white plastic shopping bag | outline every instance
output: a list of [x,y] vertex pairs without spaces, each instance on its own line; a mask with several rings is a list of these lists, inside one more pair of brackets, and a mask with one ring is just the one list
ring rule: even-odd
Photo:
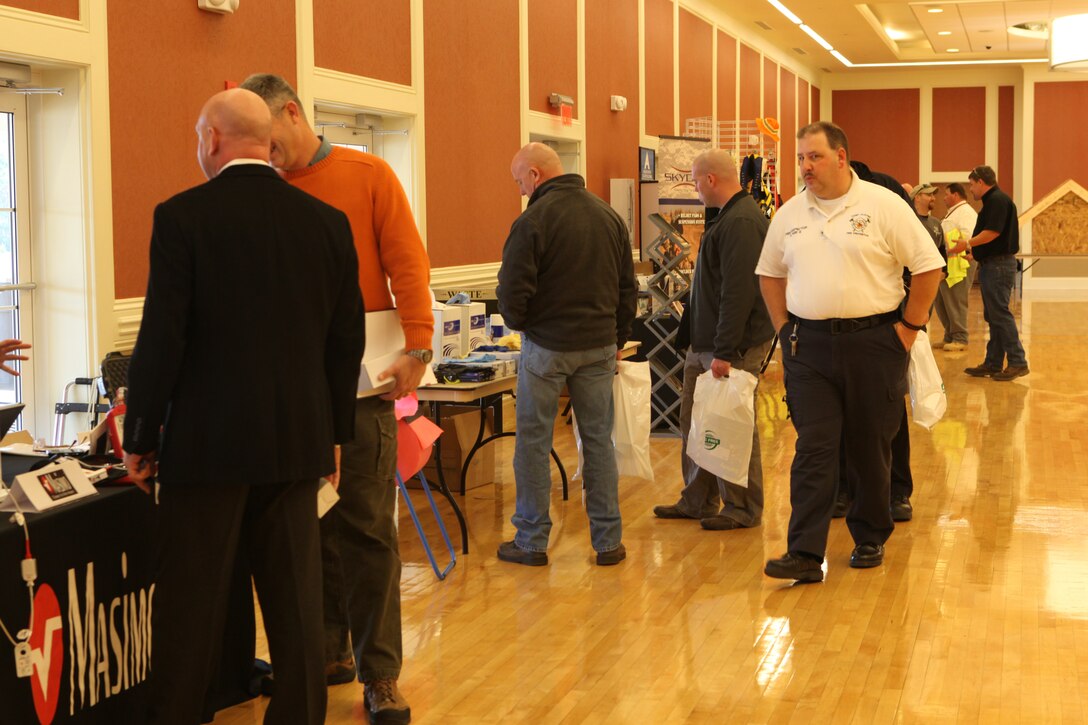
[[[651,376],[648,362],[617,361],[617,373],[613,382],[614,409],[615,413],[612,436],[619,475],[637,477],[652,481],[654,477],[650,453],[651,397]],[[572,414],[572,422],[578,457],[578,467],[571,479],[581,480],[584,466],[583,444],[581,440],[576,416]]]
[[910,394],[914,422],[929,430],[943,417],[947,407],[947,402],[944,384],[931,349],[928,336],[925,331],[919,331],[911,350],[908,372]]
[[613,388],[615,414],[612,438],[620,476],[630,476],[653,481],[654,475],[650,454],[651,399],[651,378],[649,362],[618,361],[617,374],[614,379]]
[[747,486],[755,421],[754,394],[758,379],[750,373],[735,368],[730,371],[729,377],[716,379],[710,369],[697,378],[694,395],[691,422],[686,453],[699,467],[723,479],[738,485]]

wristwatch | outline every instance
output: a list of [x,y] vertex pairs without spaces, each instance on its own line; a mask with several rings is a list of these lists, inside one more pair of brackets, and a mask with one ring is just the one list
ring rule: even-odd
[[406,351],[406,354],[415,358],[425,364],[429,364],[433,358],[433,354],[431,350],[427,349],[413,349]]

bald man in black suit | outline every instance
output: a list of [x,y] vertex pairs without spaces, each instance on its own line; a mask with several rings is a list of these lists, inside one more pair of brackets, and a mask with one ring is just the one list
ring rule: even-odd
[[150,723],[200,723],[203,699],[214,671],[223,634],[228,585],[239,546],[248,552],[278,683],[264,723],[317,724],[324,722],[326,705],[317,502],[318,479],[336,474],[335,445],[352,439],[354,403],[365,329],[357,259],[347,218],[340,212],[284,182],[268,164],[272,118],[264,101],[249,91],[234,88],[211,97],[197,122],[198,161],[209,181],[159,204],[154,213],[149,281],[140,332],[131,363],[125,429],[125,462],[138,486],[149,493],[157,472],[159,559],[154,596]]

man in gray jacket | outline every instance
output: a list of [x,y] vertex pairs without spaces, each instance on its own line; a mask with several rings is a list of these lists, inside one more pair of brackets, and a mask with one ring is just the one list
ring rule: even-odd
[[775,333],[758,286],[755,270],[769,223],[754,200],[740,186],[735,163],[726,151],[714,150],[702,153],[693,161],[692,174],[700,198],[709,209],[720,208],[716,216],[709,215],[701,240],[690,298],[691,347],[686,354],[680,420],[682,438],[681,465],[685,485],[677,504],[656,506],[653,511],[658,518],[699,519],[706,530],[728,530],[760,526],[764,500],[758,427],[753,433],[753,444],[746,487],[722,479],[698,467],[686,454],[696,380],[701,374],[710,369],[715,378],[727,377],[733,367],[758,375]]
[[546,566],[551,521],[549,512],[551,481],[549,458],[560,392],[567,387],[578,420],[584,455],[584,475],[591,541],[598,565],[614,565],[625,559],[618,499],[618,475],[611,436],[614,413],[612,391],[617,351],[628,339],[635,312],[637,294],[628,230],[618,214],[585,188],[585,181],[578,174],[565,174],[557,152],[541,143],[530,143],[516,154],[510,169],[522,195],[529,197],[528,208],[515,220],[503,250],[497,294],[500,312],[510,327],[524,332],[518,380],[514,464],[516,483],[515,537],[498,548],[500,560],[531,566]]

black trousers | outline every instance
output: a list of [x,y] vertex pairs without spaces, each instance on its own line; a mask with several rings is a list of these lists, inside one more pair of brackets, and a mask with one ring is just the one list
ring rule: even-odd
[[837,488],[840,440],[845,447],[848,479],[855,482],[854,503],[847,515],[847,525],[856,543],[884,543],[894,528],[889,507],[890,497],[891,442],[900,427],[904,411],[909,356],[890,323],[838,335],[798,325],[796,351],[788,340],[795,324],[792,320],[780,332],[788,404],[798,438],[791,470],[791,511],[787,550],[823,557]]
[[[893,498],[901,495],[910,498],[913,494],[913,480],[910,463],[910,449],[909,422],[906,402],[904,400],[902,419],[898,430],[892,441],[891,449],[890,493]],[[844,440],[840,445],[839,470],[838,482],[839,486],[839,492],[846,492],[847,498],[853,501],[856,485],[849,480],[845,444]]]
[[200,723],[205,694],[220,659],[231,583],[239,547],[245,547],[251,567],[276,675],[276,689],[263,720],[268,725],[318,725],[324,722],[326,707],[322,621],[321,572],[315,481],[274,484],[223,486],[175,484],[160,487],[156,519],[159,551],[152,615],[153,643],[148,722],[193,725]]

